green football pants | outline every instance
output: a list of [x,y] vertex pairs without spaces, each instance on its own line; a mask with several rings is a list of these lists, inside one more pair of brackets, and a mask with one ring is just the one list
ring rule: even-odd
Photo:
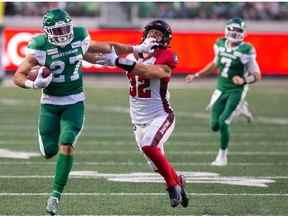
[[211,129],[214,131],[219,131],[220,129],[220,145],[221,149],[225,150],[228,146],[230,138],[229,127],[230,122],[229,119],[234,111],[237,107],[241,100],[242,95],[242,91],[234,91],[232,92],[228,92],[224,93],[217,99],[212,108],[210,123]]
[[47,159],[53,156],[58,153],[59,144],[68,145],[72,145],[74,146],[76,142],[81,130],[83,125],[84,115],[84,102],[79,102],[71,105],[59,105],[41,104],[40,110],[38,130],[39,143],[41,152]]

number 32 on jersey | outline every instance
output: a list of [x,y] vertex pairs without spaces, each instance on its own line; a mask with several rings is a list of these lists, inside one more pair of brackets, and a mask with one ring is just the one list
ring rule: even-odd
[[151,89],[149,88],[150,86],[150,80],[148,79],[141,78],[138,76],[133,75],[129,74],[127,74],[127,76],[130,82],[130,94],[132,97],[149,98],[151,97]]

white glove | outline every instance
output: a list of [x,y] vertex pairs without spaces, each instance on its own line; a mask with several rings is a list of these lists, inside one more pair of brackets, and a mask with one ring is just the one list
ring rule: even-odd
[[43,74],[43,69],[46,67],[40,67],[38,74],[34,82],[33,83],[33,87],[36,88],[45,88],[49,85],[52,80],[53,76],[53,73],[50,73],[49,76],[48,76],[44,78],[42,74]]
[[95,63],[98,64],[109,66],[115,66],[116,60],[118,57],[118,56],[115,51],[114,47],[112,46],[111,52],[109,53],[104,54],[100,57],[97,59]]
[[133,46],[133,51],[136,53],[152,53],[154,52],[154,48],[159,45],[156,41],[156,39],[151,37],[150,38],[146,38],[140,45],[137,45]]

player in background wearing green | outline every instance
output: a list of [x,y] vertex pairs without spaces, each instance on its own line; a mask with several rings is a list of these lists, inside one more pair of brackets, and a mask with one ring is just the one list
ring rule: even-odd
[[218,166],[223,166],[227,165],[227,153],[230,136],[229,128],[233,115],[238,106],[242,104],[247,93],[248,88],[247,84],[251,84],[261,79],[261,73],[256,58],[256,52],[253,46],[249,43],[244,42],[245,32],[245,22],[240,18],[233,18],[228,21],[225,27],[225,38],[221,38],[216,41],[214,47],[215,59],[212,61],[201,70],[195,74],[186,75],[186,82],[190,83],[195,78],[210,73],[218,68],[219,72],[217,83],[217,87],[212,96],[210,101],[211,111],[210,126],[213,131],[220,131],[220,148],[216,158],[211,165]]
[[[84,115],[84,104],[85,96],[83,92],[83,84],[81,68],[82,63],[82,59],[92,63],[97,62],[97,52],[106,53],[111,52],[112,44],[118,54],[136,53],[149,52],[154,45],[153,41],[146,40],[140,45],[133,46],[116,43],[95,42],[90,40],[90,36],[84,27],[77,26],[73,26],[71,17],[65,10],[59,9],[52,9],[47,11],[43,18],[43,29],[44,33],[33,37],[28,46],[28,51],[25,58],[18,68],[14,76],[14,80],[15,84],[23,88],[30,89],[42,89],[41,104],[40,109],[38,131],[40,150],[43,156],[47,158],[51,158],[60,152],[57,160],[53,185],[53,190],[47,202],[46,210],[51,215],[55,215],[59,207],[59,202],[73,164],[73,153],[77,139],[83,127]],[[27,79],[27,75],[36,66],[45,66],[52,72],[47,78],[42,77],[44,67],[40,67],[37,78],[33,81]]]

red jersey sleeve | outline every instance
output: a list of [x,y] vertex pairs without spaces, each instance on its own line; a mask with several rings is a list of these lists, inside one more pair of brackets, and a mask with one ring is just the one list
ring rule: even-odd
[[177,66],[178,62],[178,57],[176,53],[175,53],[171,50],[170,49],[168,53],[167,51],[167,61],[166,59],[167,63],[166,64],[173,69]]
[[178,58],[176,54],[177,53],[175,53],[170,49],[164,49],[160,51],[157,59],[156,64],[162,64],[167,65],[172,69],[174,69],[178,63]]

